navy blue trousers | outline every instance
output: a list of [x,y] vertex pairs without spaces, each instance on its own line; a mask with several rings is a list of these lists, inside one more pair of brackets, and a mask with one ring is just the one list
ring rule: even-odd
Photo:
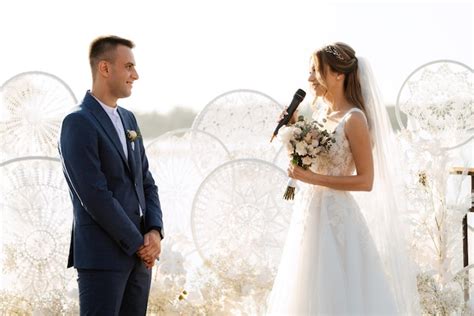
[[138,316],[146,314],[151,278],[151,270],[147,269],[140,259],[136,256],[136,263],[130,270],[126,271],[93,270],[87,269],[77,269],[78,274],[78,278],[80,309],[80,316],[87,316],[98,315],[103,316],[130,316],[128,315]]

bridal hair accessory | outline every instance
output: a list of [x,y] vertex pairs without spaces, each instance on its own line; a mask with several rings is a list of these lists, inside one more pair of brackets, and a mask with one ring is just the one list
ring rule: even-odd
[[325,52],[331,54],[337,58],[337,59],[341,61],[345,61],[344,57],[337,51],[336,47],[332,45],[329,45],[324,48],[324,50]]

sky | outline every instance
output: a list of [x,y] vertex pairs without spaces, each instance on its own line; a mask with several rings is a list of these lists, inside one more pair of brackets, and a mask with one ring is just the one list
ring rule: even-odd
[[43,71],[56,75],[66,82],[79,100],[91,86],[88,52],[90,42],[97,36],[111,34],[128,38],[136,42],[134,52],[140,79],[135,83],[131,98],[120,100],[119,104],[135,111],[167,113],[175,106],[189,107],[198,113],[216,96],[234,89],[254,89],[271,96],[283,105],[288,104],[298,87],[308,91],[307,81],[310,55],[316,49],[331,42],[342,41],[352,46],[358,56],[365,56],[371,63],[386,103],[395,104],[398,92],[407,76],[418,67],[428,62],[441,59],[452,59],[473,67],[473,2],[437,1],[378,1],[366,2],[299,0],[241,0],[235,1],[187,0],[159,1],[87,0],[75,1],[43,0],[7,0],[0,3],[1,60],[0,85],[16,74],[27,71]]

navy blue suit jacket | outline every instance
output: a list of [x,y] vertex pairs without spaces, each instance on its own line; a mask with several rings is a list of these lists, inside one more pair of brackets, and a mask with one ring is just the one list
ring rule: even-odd
[[[93,96],[88,91],[78,110],[66,116],[62,124],[59,147],[63,168],[70,191],[73,206],[74,218],[68,263],[68,267],[87,269],[124,270],[130,268],[135,262],[136,251],[144,243],[143,234],[154,228],[163,228],[162,214],[157,187],[150,172],[142,137],[135,138],[133,148],[131,140],[127,138],[128,158],[127,160],[115,128],[107,114]],[[134,115],[125,109],[117,107],[125,129],[140,132]],[[140,228],[139,204],[143,212],[144,220],[144,232]]]

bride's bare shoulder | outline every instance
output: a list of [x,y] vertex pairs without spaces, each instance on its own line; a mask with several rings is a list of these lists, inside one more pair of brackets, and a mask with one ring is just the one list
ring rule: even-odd
[[361,110],[357,108],[355,108],[349,113],[348,114],[346,120],[346,127],[347,125],[356,124],[354,125],[362,124],[362,123],[367,126],[368,121],[365,113]]
[[367,138],[369,135],[369,131],[367,119],[365,115],[362,111],[356,110],[358,111],[353,111],[347,116],[344,128],[346,134],[348,138]]

